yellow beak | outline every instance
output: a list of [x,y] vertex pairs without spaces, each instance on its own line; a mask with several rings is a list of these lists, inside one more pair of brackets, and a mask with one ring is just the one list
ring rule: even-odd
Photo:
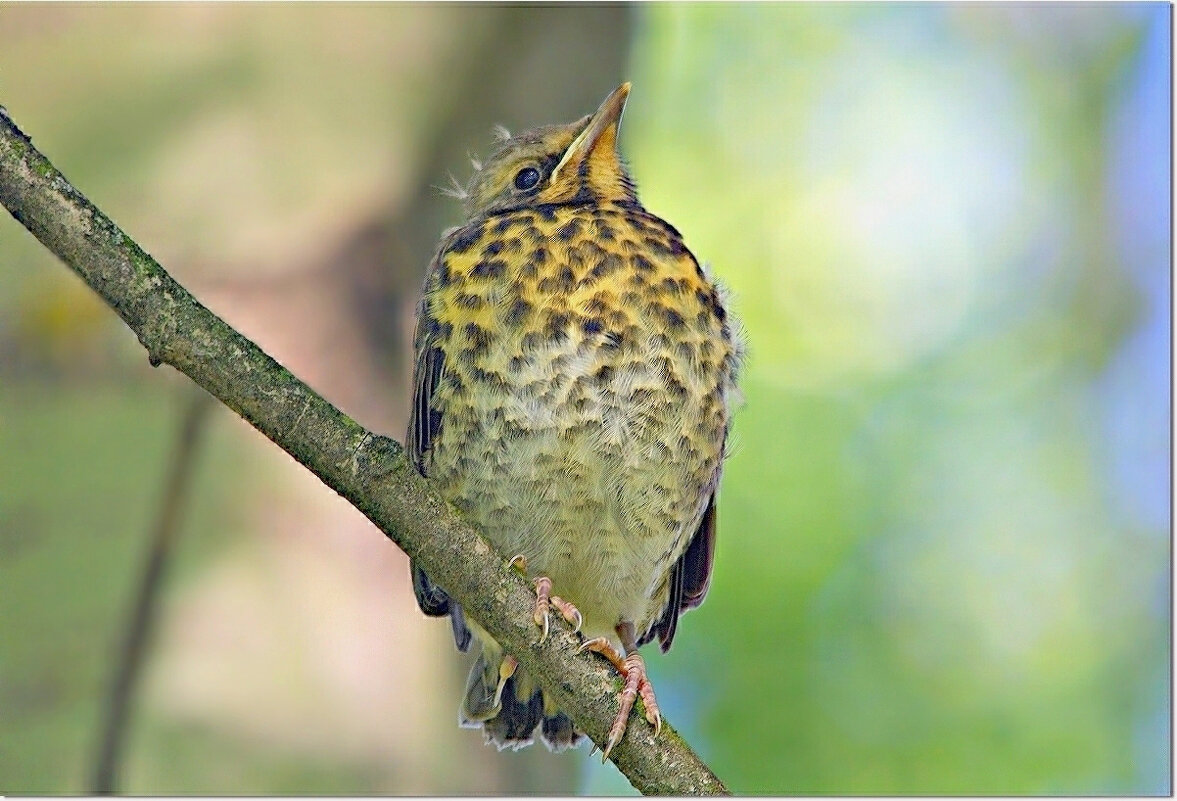
[[566,165],[578,163],[591,154],[603,134],[613,125],[615,132],[619,130],[620,122],[631,87],[630,82],[625,82],[610,94],[591,117],[585,129],[576,137],[552,172],[550,181],[554,183]]

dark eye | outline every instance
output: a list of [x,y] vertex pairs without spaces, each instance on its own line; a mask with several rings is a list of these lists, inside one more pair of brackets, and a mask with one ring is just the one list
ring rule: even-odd
[[540,176],[538,169],[531,167],[525,167],[518,172],[514,179],[514,184],[516,188],[522,191],[527,191],[533,189],[539,184]]

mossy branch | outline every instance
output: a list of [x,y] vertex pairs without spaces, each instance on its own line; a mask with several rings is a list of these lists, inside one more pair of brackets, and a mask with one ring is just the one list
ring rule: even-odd
[[[32,144],[0,106],[0,202],[30,232],[92,287],[130,327],[147,351],[152,364],[170,364],[224,403],[361,511],[395,543],[411,556],[528,670],[596,743],[603,744],[617,708],[618,679],[613,669],[595,655],[575,653],[579,639],[562,620],[553,620],[553,634],[541,644],[530,614],[535,596],[526,581],[410,467],[400,443],[362,428],[197,301],[127,235],[71,185]],[[639,714],[633,714],[624,738],[610,756],[627,779],[643,794],[726,794],[726,788],[668,724],[655,741],[652,729]]]

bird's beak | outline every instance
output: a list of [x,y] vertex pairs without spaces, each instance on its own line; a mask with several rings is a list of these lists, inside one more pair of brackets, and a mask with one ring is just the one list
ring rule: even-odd
[[567,165],[576,164],[589,157],[597,146],[604,140],[610,140],[615,148],[621,118],[631,87],[630,82],[625,82],[610,94],[591,117],[586,127],[572,142],[551,174],[551,180],[553,184]]

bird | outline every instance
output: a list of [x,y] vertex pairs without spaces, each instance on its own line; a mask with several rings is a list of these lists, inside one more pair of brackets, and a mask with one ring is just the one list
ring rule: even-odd
[[[675,639],[680,614],[701,604],[710,584],[716,541],[716,502],[743,350],[742,335],[727,307],[727,292],[708,275],[675,228],[643,207],[618,147],[621,118],[632,86],[627,82],[610,93],[595,112],[571,123],[542,126],[514,136],[499,128],[499,146],[454,193],[463,200],[466,223],[444,233],[427,273],[414,336],[414,375],[406,448],[411,464],[535,586],[534,620],[539,638],[547,637],[550,615],[559,614],[575,626],[586,649],[608,659],[625,679],[602,758],[621,740],[638,697],[657,736],[662,718],[639,648],[657,637],[664,652]],[[427,616],[449,616],[456,645],[462,651],[479,646],[459,710],[459,725],[482,729],[486,740],[501,749],[529,746],[537,733],[554,753],[579,744],[585,735],[501,646],[414,562],[410,566],[418,606]]]

